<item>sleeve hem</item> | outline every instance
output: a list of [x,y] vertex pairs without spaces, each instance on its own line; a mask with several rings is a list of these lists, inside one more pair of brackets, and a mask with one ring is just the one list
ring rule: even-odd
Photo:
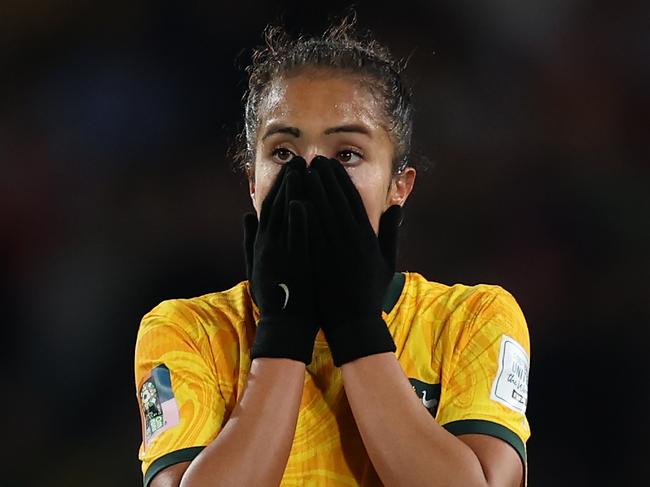
[[516,433],[500,424],[484,420],[458,420],[443,425],[444,428],[455,436],[466,434],[482,434],[498,438],[511,445],[516,451],[521,459],[525,470],[527,463],[527,457],[525,444]]
[[185,448],[168,453],[157,459],[149,466],[144,476],[143,486],[148,487],[154,476],[164,469],[172,465],[179,463],[193,460],[205,447],[203,446]]

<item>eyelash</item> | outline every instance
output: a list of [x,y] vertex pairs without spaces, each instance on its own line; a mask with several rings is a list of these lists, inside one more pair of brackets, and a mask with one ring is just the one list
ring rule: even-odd
[[[349,149],[344,149],[337,152],[337,159],[341,160],[338,156],[344,153],[350,153],[356,156],[361,160],[365,159],[364,158],[363,154],[357,150]],[[271,153],[271,157],[273,158],[281,152],[286,152],[290,153],[294,157],[297,155],[289,149],[285,147],[276,147]],[[345,161],[340,161],[343,165],[347,164],[352,165],[355,163],[349,163]],[[283,161],[279,163],[285,163],[289,161]]]
[[[274,158],[280,152],[287,152],[291,154],[295,157],[295,154],[290,150],[284,147],[276,147],[271,153],[271,157]],[[285,163],[289,161],[287,161],[282,161],[279,163]]]

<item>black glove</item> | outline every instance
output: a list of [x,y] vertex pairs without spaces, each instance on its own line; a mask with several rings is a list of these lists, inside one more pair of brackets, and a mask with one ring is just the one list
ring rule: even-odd
[[309,249],[309,237],[306,207],[303,201],[303,188],[306,166],[304,159],[296,157],[283,166],[262,205],[259,224],[255,214],[246,214],[244,220],[246,263],[252,296],[260,310],[260,317],[251,353],[251,359],[262,357],[291,358],[309,364],[312,357],[314,342],[318,329],[315,310],[313,275]]
[[395,351],[395,344],[382,316],[382,306],[384,297],[395,271],[398,229],[401,219],[401,207],[394,205],[385,212],[380,221],[379,237],[374,233],[360,195],[339,161],[319,156],[313,160],[307,175],[308,204],[311,245],[318,250],[314,260],[316,279],[316,298],[319,322],[325,333],[336,366],[373,354]]

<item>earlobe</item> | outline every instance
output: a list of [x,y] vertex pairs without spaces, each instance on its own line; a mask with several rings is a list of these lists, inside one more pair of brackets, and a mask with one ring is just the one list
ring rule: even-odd
[[255,196],[255,185],[254,178],[250,177],[249,177],[248,181],[249,185],[249,195],[251,199],[254,208],[257,210]]
[[391,185],[388,201],[389,206],[397,204],[398,205],[403,206],[412,191],[415,182],[416,174],[416,170],[411,167],[407,167],[402,173],[394,176]]

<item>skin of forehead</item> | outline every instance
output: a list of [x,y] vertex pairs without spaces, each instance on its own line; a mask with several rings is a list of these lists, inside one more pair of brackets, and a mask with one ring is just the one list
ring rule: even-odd
[[[337,123],[348,123],[361,122],[373,130],[383,129],[388,136],[382,114],[382,109],[372,93],[361,83],[360,78],[352,74],[321,69],[311,69],[302,71],[291,76],[274,80],[264,101],[260,105],[260,128],[275,120],[290,120],[293,116],[300,117],[301,112],[311,113],[315,111],[321,113],[325,116],[338,119]],[[329,96],[310,98],[309,94],[312,89],[327,91]]]

